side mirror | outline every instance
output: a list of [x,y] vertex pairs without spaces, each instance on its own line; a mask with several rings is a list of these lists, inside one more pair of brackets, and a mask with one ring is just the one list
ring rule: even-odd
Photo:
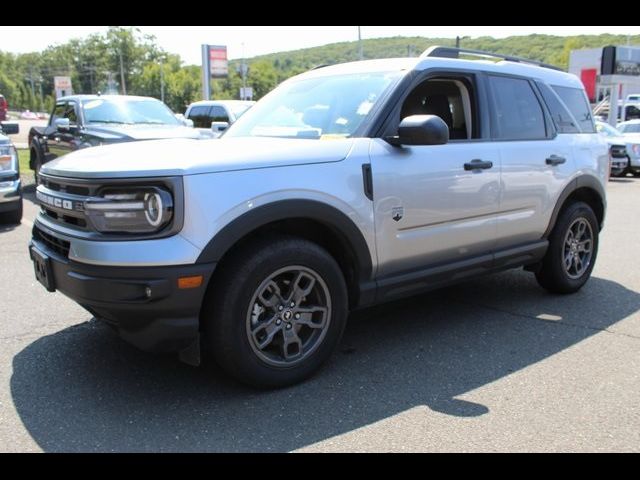
[[229,122],[215,122],[215,121],[211,123],[211,130],[215,133],[217,133],[225,131],[229,126]]
[[192,119],[184,118],[182,121],[183,125],[190,128],[194,128],[194,123]]
[[18,134],[19,132],[19,124],[15,122],[0,122],[0,131],[1,131],[5,134]]
[[56,118],[54,121],[54,125],[57,130],[60,131],[69,131],[70,129],[70,122],[68,118]]
[[398,130],[398,136],[396,143],[400,145],[440,145],[448,143],[449,139],[449,129],[446,123],[440,117],[433,115],[413,115],[403,119],[400,124]]

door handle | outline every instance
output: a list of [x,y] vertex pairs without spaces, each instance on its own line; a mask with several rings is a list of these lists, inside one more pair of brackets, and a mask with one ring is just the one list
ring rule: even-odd
[[57,143],[60,143],[61,139],[60,137],[54,137],[54,141]]
[[472,170],[485,169],[489,169],[493,167],[493,162],[489,161],[484,161],[479,159],[475,159],[470,162],[464,164],[464,169],[468,171]]
[[555,166],[566,163],[566,158],[559,156],[554,154],[547,158],[546,159],[546,164],[551,166]]

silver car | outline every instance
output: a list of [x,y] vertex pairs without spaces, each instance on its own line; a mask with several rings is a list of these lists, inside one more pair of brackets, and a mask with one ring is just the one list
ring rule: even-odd
[[37,278],[48,291],[60,291],[118,330],[123,338],[146,350],[177,352],[183,361],[198,365],[202,347],[226,372],[251,385],[273,387],[294,384],[312,375],[329,357],[339,343],[350,310],[392,300],[495,271],[523,267],[533,272],[543,289],[564,295],[578,291],[589,279],[597,257],[599,233],[604,224],[609,163],[607,142],[597,134],[581,80],[550,66],[515,57],[500,57],[496,63],[454,58],[479,53],[436,46],[417,58],[373,60],[318,68],[285,81],[237,120],[219,140],[174,139],[105,146],[72,153],[45,165],[36,195],[43,208],[35,222],[30,248]]

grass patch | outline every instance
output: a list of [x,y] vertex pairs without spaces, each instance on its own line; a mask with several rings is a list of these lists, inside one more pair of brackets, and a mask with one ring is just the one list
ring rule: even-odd
[[18,149],[19,165],[20,170],[21,174],[24,174],[32,172],[29,166],[29,158],[30,154],[29,149]]

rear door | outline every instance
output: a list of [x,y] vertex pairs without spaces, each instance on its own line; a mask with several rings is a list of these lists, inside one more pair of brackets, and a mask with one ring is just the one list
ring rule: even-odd
[[500,250],[533,242],[541,239],[548,225],[557,197],[575,170],[572,156],[571,135],[558,135],[542,100],[541,94],[530,79],[512,76],[489,74],[487,76],[491,98],[492,136],[499,147],[501,162],[501,190],[497,220],[497,237],[496,250]]

